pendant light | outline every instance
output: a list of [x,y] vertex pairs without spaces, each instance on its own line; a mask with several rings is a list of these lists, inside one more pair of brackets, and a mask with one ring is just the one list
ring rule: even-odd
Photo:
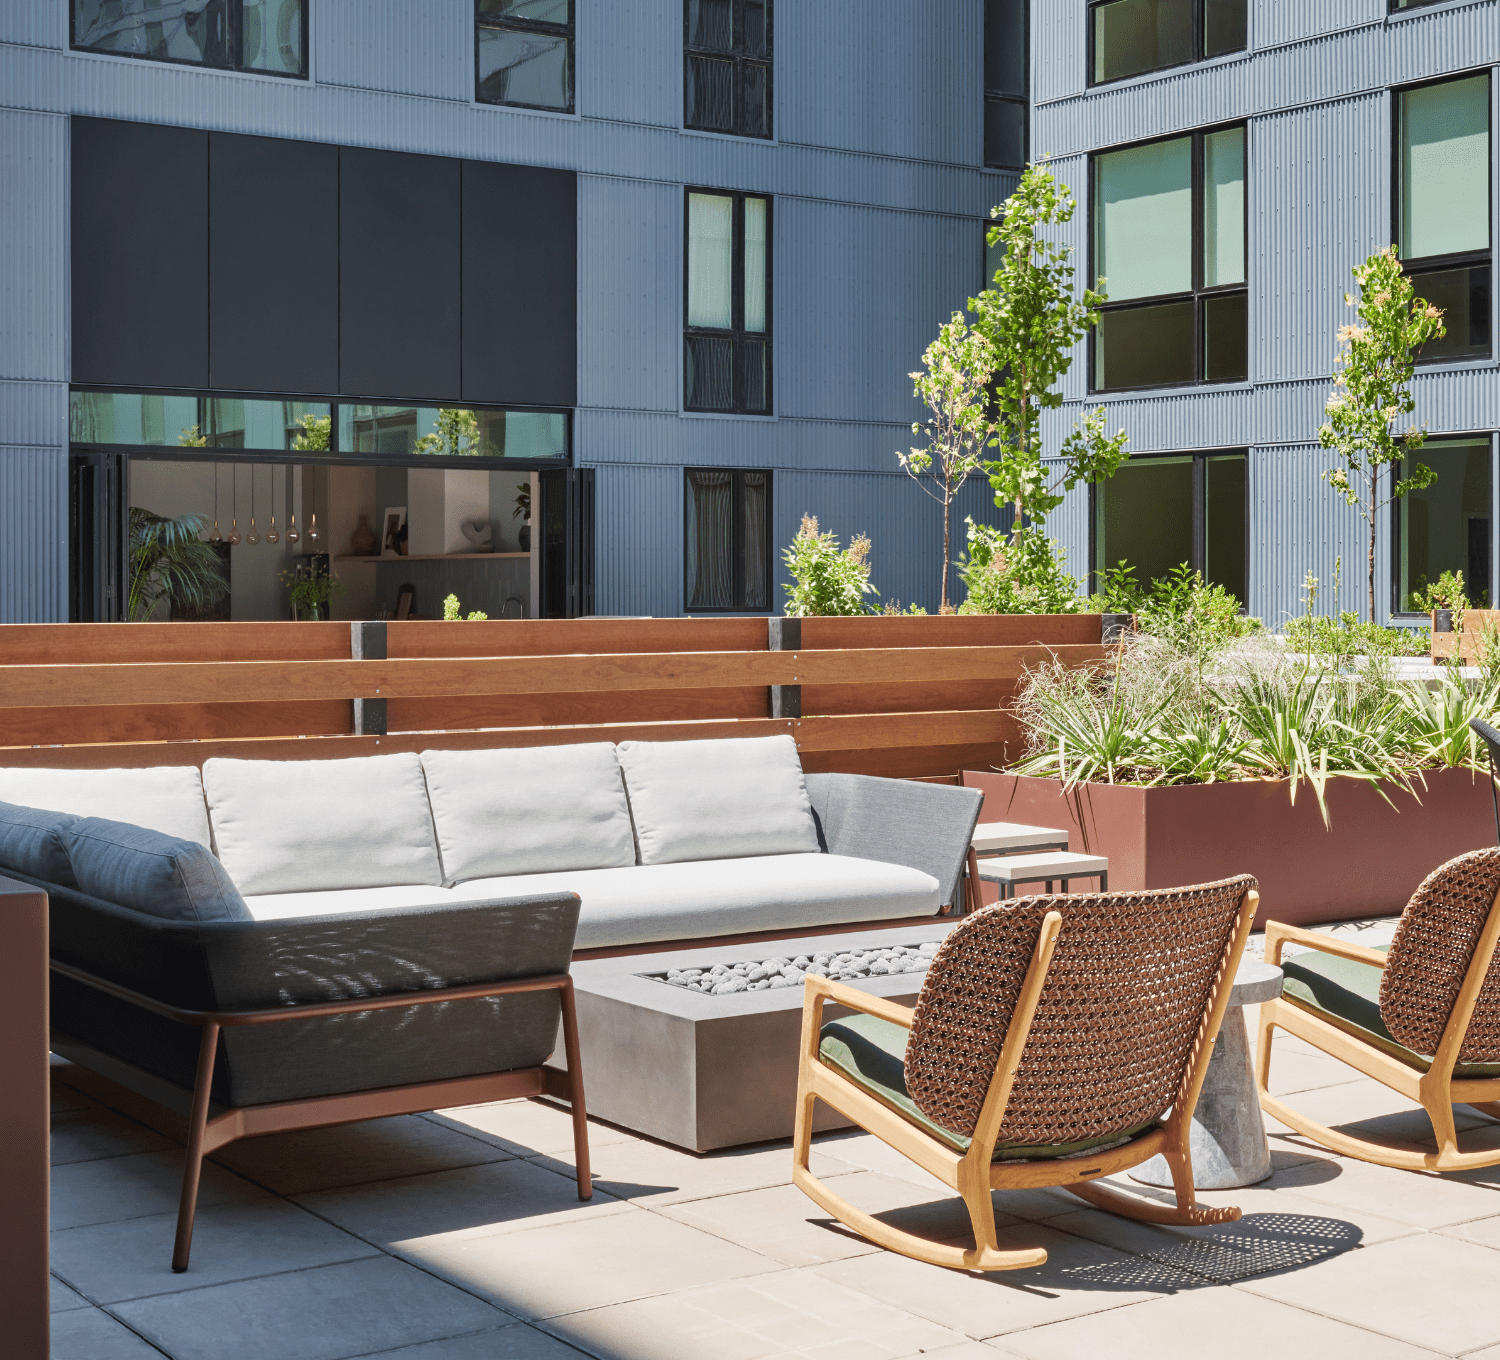
[[219,528],[218,512],[219,466],[216,461],[214,465],[214,515],[212,531],[209,540],[211,544],[218,545],[224,541]]
[[310,544],[316,545],[320,539],[321,535],[317,524],[316,513],[314,510],[310,516],[309,526],[307,532],[307,537]]
[[260,542],[260,538],[256,528],[255,513],[255,466],[252,462],[249,469],[251,477],[251,517],[249,530],[245,542],[252,547]]
[[231,533],[227,541],[232,547],[240,544],[241,540],[237,525],[237,464],[231,464],[232,476],[232,520]]
[[291,504],[289,528],[287,534],[287,542],[294,545],[299,541],[301,536],[297,527],[295,507],[295,501],[289,498],[289,503]]
[[276,527],[275,507],[276,503],[275,494],[275,467],[273,464],[271,481],[272,503],[272,510],[270,526],[265,536],[266,543],[274,545],[279,542],[279,534]]

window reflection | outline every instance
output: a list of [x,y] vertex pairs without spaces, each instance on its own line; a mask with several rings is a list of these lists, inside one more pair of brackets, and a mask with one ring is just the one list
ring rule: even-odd
[[560,413],[480,410],[465,408],[429,408],[341,403],[339,407],[339,449],[344,452],[367,453],[384,457],[429,456],[454,457],[565,458],[567,450],[565,417]]
[[72,0],[72,44],[75,48],[160,61],[179,62],[300,77],[307,75],[305,0]]
[[151,394],[75,391],[70,394],[70,438],[73,443],[249,449],[275,452],[298,448],[327,448],[331,406],[326,403]]

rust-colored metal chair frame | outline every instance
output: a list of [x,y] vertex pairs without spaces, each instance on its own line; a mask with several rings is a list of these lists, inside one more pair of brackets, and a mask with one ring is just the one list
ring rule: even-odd
[[[1459,1150],[1452,1105],[1469,1104],[1494,1119],[1500,1119],[1500,1078],[1458,1079],[1452,1075],[1500,938],[1500,897],[1497,893],[1477,942],[1433,1059],[1426,1072],[1407,1064],[1284,997],[1261,1004],[1256,1065],[1258,1093],[1263,1110],[1332,1151],[1392,1168],[1443,1172],[1500,1165],[1500,1148],[1466,1153]],[[1394,1140],[1386,1142],[1356,1137],[1314,1121],[1268,1092],[1273,1034],[1278,1027],[1421,1105],[1433,1125],[1437,1151]],[[1265,937],[1266,961],[1278,965],[1288,942],[1383,969],[1389,960],[1381,951],[1281,923],[1268,922]]]
[[[878,1245],[928,1263],[960,1270],[995,1271],[1035,1267],[1048,1259],[1044,1247],[1002,1251],[998,1247],[992,1190],[1060,1187],[1101,1208],[1146,1222],[1198,1226],[1234,1222],[1242,1216],[1238,1207],[1208,1208],[1196,1204],[1189,1144],[1191,1122],[1218,1032],[1231,997],[1234,975],[1258,907],[1259,893],[1249,889],[1241,903],[1198,1036],[1190,1055],[1182,1090],[1165,1122],[1119,1146],[1079,1157],[1013,1162],[992,1160],[1006,1108],[1064,921],[1058,910],[1045,915],[968,1151],[958,1153],[864,1091],[819,1059],[823,1007],[830,1002],[912,1029],[916,1011],[826,978],[809,975],[806,980],[794,1146],[793,1182],[834,1217]],[[975,1242],[973,1249],[937,1243],[896,1228],[848,1204],[810,1171],[810,1155],[814,1105],[819,1098],[957,1192],[967,1206]],[[1092,1182],[1159,1156],[1164,1156],[1172,1170],[1176,1206],[1153,1203]]]
[[[572,1111],[577,1187],[580,1200],[592,1198],[585,1101],[572,977],[560,974],[339,1001],[240,1011],[206,1012],[176,1008],[66,964],[53,961],[52,972],[182,1024],[200,1026],[202,1032],[189,1117],[189,1133],[172,1265],[179,1274],[188,1268],[202,1159],[236,1139],[497,1100],[546,1095],[568,1100]],[[220,1033],[223,1029],[368,1011],[474,999],[543,990],[559,991],[567,1072],[539,1066],[494,1073],[224,1109],[212,1115],[210,1097]]]

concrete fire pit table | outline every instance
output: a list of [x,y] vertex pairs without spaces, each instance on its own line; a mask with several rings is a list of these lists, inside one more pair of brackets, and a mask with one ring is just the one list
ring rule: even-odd
[[[772,986],[768,976],[712,993],[666,982],[669,973],[710,975],[715,966],[846,954],[937,945],[959,920],[934,918],[931,924],[848,932],[575,962],[572,968],[589,1114],[689,1150],[700,1151],[788,1137],[792,1134],[804,990],[799,977]],[[870,993],[905,1005],[914,1005],[926,971],[874,972],[844,980]],[[815,1128],[822,1130],[849,1126],[838,1113],[820,1103]],[[829,1020],[848,1012],[842,1007],[825,1008]],[[561,1045],[552,1063],[560,1067]]]

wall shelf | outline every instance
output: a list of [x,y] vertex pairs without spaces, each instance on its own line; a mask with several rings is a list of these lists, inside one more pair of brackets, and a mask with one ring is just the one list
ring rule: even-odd
[[424,555],[357,556],[353,555],[335,557],[334,561],[341,563],[350,562],[385,563],[429,561],[480,561],[502,559],[527,559],[532,555],[527,552],[494,552],[490,553],[467,553]]

